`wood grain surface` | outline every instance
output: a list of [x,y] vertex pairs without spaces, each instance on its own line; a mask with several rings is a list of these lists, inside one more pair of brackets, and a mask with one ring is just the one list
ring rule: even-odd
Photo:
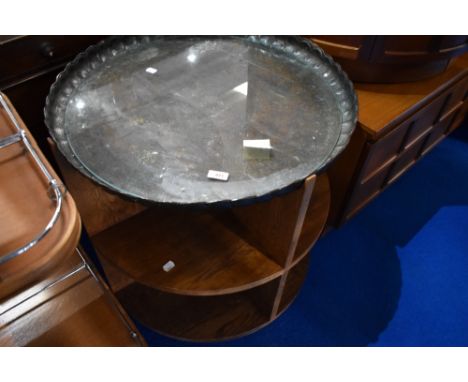
[[386,84],[355,84],[355,87],[359,103],[359,126],[369,134],[371,139],[375,140],[387,133],[413,113],[429,102],[439,94],[450,87],[457,82],[468,76],[468,53],[453,60],[445,72],[429,79],[410,83]]
[[[282,271],[281,267],[243,239],[224,226],[213,214],[183,209],[163,208],[154,207],[135,216],[96,235],[92,239],[98,253],[108,262],[116,267],[133,280],[156,289],[177,294],[202,295],[211,295],[231,293],[251,288],[266,282],[280,275]],[[176,266],[168,272],[163,271],[163,266],[171,260]]]
[[0,346],[138,346],[145,345],[145,341],[119,304],[99,277],[95,277],[83,263],[78,252],[74,252],[64,263],[35,285],[12,297],[3,301],[0,310]]

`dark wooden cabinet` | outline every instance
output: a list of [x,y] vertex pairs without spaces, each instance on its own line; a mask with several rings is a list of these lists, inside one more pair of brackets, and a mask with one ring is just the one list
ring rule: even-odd
[[444,71],[451,59],[468,51],[468,36],[426,36],[307,36],[337,60],[353,81],[362,82],[379,82],[384,83],[414,81],[430,77]]
[[307,36],[324,49],[324,50],[335,58],[353,60],[368,60],[372,51],[372,49],[376,36],[370,36],[356,35],[354,36]]
[[467,47],[467,36],[426,36],[376,36],[372,49],[372,53],[370,60],[377,63],[404,63],[423,62],[429,60],[442,60],[456,56],[466,51]]
[[12,87],[19,83],[41,74],[63,66],[67,62],[73,58],[80,52],[84,50],[91,44],[98,41],[102,38],[98,36],[55,36],[16,36],[0,41],[0,71],[0,88],[3,89]]
[[36,139],[41,149],[49,160],[53,159],[46,141],[48,134],[44,122],[44,116],[43,111],[46,97],[52,84],[63,67],[78,54],[91,45],[103,39],[103,36],[59,36],[4,36],[0,36],[0,90],[7,95]]

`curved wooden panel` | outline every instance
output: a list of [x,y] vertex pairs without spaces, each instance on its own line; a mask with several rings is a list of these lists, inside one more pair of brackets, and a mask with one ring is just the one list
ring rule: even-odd
[[[49,198],[47,182],[29,153],[24,148],[23,143],[16,143],[0,150],[0,218],[2,235],[0,235],[0,254],[6,254],[21,247],[33,239],[47,224],[55,209],[55,205]],[[40,279],[44,275],[59,264],[72,253],[78,242],[81,230],[81,223],[73,200],[70,195],[66,194],[63,200],[63,206],[59,219],[48,235],[30,250],[0,266],[0,299],[17,291]],[[16,133],[4,110],[0,108],[0,138]],[[36,143],[22,122],[18,115],[16,115],[22,129],[26,131],[31,142],[50,173],[59,179],[38,148]]]

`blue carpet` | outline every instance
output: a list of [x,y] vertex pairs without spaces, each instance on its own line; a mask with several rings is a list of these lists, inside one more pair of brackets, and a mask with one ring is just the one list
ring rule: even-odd
[[269,326],[253,334],[237,340],[206,344],[176,341],[154,333],[141,326],[141,330],[150,345],[161,346],[405,346],[468,346],[468,128],[466,124],[444,141],[347,224],[323,237],[312,250],[308,277],[297,299],[285,313]]

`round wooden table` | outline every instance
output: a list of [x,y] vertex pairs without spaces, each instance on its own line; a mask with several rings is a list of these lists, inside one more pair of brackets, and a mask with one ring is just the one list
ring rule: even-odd
[[[287,308],[297,294],[306,273],[308,252],[324,227],[329,207],[329,187],[326,175],[317,175],[346,145],[355,125],[357,106],[352,85],[336,64],[318,48],[307,41],[293,38],[251,37],[112,38],[88,50],[68,66],[51,89],[46,108],[46,121],[56,145],[66,182],[76,200],[87,229],[107,271],[110,283],[122,303],[135,318],[157,331],[177,338],[204,340],[232,338],[263,327]],[[212,179],[212,171],[220,172],[221,179]],[[253,142],[264,144],[259,148],[247,147]]]

